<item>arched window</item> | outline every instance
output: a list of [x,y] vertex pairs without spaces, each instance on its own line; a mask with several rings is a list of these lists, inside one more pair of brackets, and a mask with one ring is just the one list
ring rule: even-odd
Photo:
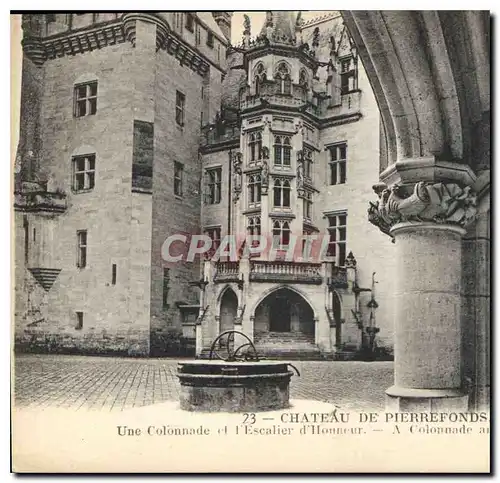
[[278,178],[274,180],[273,198],[273,203],[274,207],[289,208],[290,206],[290,190],[291,192],[290,182],[287,180],[282,180]]
[[289,137],[285,136],[275,136],[274,143],[274,164],[277,166],[281,166],[290,167],[291,163],[291,142]]
[[285,247],[289,245],[290,241],[290,232],[291,232],[288,221],[279,220],[275,220],[273,224],[273,246],[276,248]]
[[259,216],[255,217],[251,217],[248,219],[247,230],[248,234],[251,235],[261,235],[261,220]]
[[278,83],[279,87],[279,93],[289,95],[291,94],[291,79],[289,67],[286,63],[282,62],[277,67],[275,75],[275,79]]
[[261,178],[260,174],[253,174],[248,177],[248,199],[249,207],[253,207],[259,205],[261,201]]
[[259,96],[261,91],[261,87],[262,83],[266,80],[266,75],[264,65],[261,63],[259,63],[254,70],[254,74],[255,96]]
[[307,71],[305,69],[301,69],[300,73],[299,74],[299,85],[305,88],[306,89],[308,88],[309,82]]
[[250,133],[248,142],[250,153],[250,162],[252,162],[262,158],[262,133],[258,131],[256,132]]

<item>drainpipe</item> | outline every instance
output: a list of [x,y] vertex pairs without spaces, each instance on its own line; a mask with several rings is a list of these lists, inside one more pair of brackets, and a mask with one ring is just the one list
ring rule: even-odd
[[231,215],[232,193],[232,149],[230,149],[228,154],[229,158],[229,169],[228,190],[228,218],[227,231],[227,235],[230,235],[231,231]]

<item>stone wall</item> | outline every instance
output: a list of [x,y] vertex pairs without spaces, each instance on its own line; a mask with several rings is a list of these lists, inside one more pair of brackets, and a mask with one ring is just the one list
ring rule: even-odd
[[[135,86],[130,80],[131,64],[140,62],[128,42],[87,53],[48,60],[39,68],[44,74],[44,89],[41,98],[41,137],[43,141],[40,160],[40,177],[47,179],[50,192],[58,189],[66,192],[68,208],[65,213],[55,216],[28,214],[30,254],[29,266],[61,270],[52,288],[46,293],[22,264],[16,265],[16,279],[25,285],[26,310],[18,318],[16,338],[22,345],[35,329],[27,324],[35,322],[37,340],[52,336],[55,345],[78,347],[83,351],[121,351],[125,343],[132,352],[147,354],[149,350],[149,308],[140,302],[149,289],[149,262],[150,240],[146,234],[151,232],[151,195],[135,195],[131,191],[133,124],[136,115]],[[96,154],[96,177],[94,190],[77,193],[72,191],[72,155]],[[97,114],[79,118],[73,117],[73,92],[75,83],[98,80]],[[81,269],[76,266],[77,230],[88,230],[87,266]],[[16,245],[21,251],[24,244],[22,216],[18,216]],[[76,329],[76,311],[84,313],[83,328]],[[113,263],[117,268],[116,285],[111,282]],[[83,54],[86,62],[80,62]],[[134,231],[142,236],[133,236]]]
[[[394,248],[390,238],[368,222],[367,213],[369,203],[377,198],[371,187],[378,182],[379,166],[379,112],[366,75],[360,63],[358,79],[360,89],[362,118],[356,122],[325,128],[320,134],[321,152],[316,154],[314,180],[326,180],[318,185],[320,192],[315,199],[315,215],[321,233],[325,233],[328,225],[327,213],[343,210],[347,211],[347,252],[352,251],[357,261],[358,285],[363,288],[372,288],[372,273],[376,271],[376,300],[379,306],[376,312],[376,321],[380,329],[376,339],[380,345],[393,346],[394,322],[393,318],[394,310],[393,304]],[[338,142],[347,142],[346,184],[328,185],[328,170],[329,152],[323,147]],[[366,305],[370,299],[370,292],[360,293],[360,302],[364,325],[368,323],[369,311]]]
[[[201,233],[200,221],[201,201],[201,162],[198,152],[200,136],[200,114],[202,107],[201,88],[204,79],[193,72],[186,66],[181,66],[179,61],[161,49],[157,54],[154,115],[155,131],[153,179],[153,209],[151,275],[151,323],[153,332],[181,331],[181,321],[176,302],[195,304],[198,302],[198,289],[189,286],[189,282],[197,281],[200,277],[199,263],[176,262],[168,263],[163,261],[161,253],[162,245],[169,235],[180,234],[189,235]],[[176,91],[181,91],[185,96],[184,126],[177,125],[175,118]],[[174,162],[183,163],[183,177],[182,196],[176,196],[174,192]],[[169,268],[170,280],[168,298],[168,307],[163,307],[163,268]]]

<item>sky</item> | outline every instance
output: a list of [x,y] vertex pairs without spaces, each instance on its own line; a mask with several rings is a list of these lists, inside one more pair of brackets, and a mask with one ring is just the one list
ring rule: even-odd
[[[19,117],[20,87],[21,85],[21,68],[22,58],[21,43],[22,35],[20,15],[11,15],[11,116],[10,120],[11,124],[11,161],[14,162],[15,154],[18,141]],[[242,41],[244,16],[245,12],[249,16],[251,23],[252,36],[258,35],[264,23],[266,16],[266,12],[247,12],[239,11],[233,13],[232,22],[232,44],[238,44]],[[301,13],[304,20],[326,14],[326,11],[309,11]]]

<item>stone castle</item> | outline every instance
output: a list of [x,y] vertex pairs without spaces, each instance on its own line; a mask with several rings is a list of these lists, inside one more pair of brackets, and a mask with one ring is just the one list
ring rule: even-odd
[[[263,30],[254,32],[247,16],[241,45],[231,46],[232,12],[170,12],[166,13],[23,14],[23,60],[20,137],[15,174],[15,338],[20,349],[97,354],[172,355],[191,351],[202,357],[220,331],[235,329],[249,336],[263,355],[274,356],[344,359],[364,355],[390,354],[393,343],[393,243],[375,226],[368,222],[367,211],[386,146],[376,101],[350,35],[338,12],[305,21],[295,12],[267,12]],[[216,248],[227,234],[265,235],[272,239],[270,252],[214,261],[207,257],[170,263],[161,255],[168,237],[178,235],[207,234]],[[287,257],[293,238],[311,234],[328,242],[325,258],[309,260]]]

